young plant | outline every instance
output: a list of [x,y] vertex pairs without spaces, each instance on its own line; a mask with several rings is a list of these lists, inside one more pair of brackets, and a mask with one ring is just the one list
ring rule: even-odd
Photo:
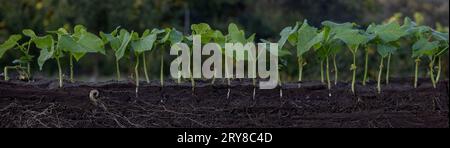
[[[227,37],[225,37],[228,41],[228,43],[241,43],[245,48],[247,43],[254,43],[255,35],[256,34],[253,34],[249,37],[247,38],[244,30],[239,30],[239,29],[236,24],[230,23],[228,29],[228,33]],[[238,62],[244,62],[252,63],[256,64],[256,59],[257,55],[252,55],[257,53],[251,53],[249,49],[249,52],[236,52],[236,56],[234,56],[229,58],[233,58],[233,61]],[[255,98],[256,90],[256,78],[254,77],[252,78],[253,90],[253,99]],[[256,65],[254,65],[252,70],[250,72],[250,68],[248,72],[256,75]],[[230,87],[228,93],[227,98],[229,97],[230,89]],[[230,56],[230,54],[225,54],[226,56]],[[230,83],[228,80],[228,85],[230,85]],[[225,65],[228,65],[226,61]],[[246,55],[251,55],[249,59],[249,56]],[[224,53],[227,52],[226,50]],[[226,69],[227,71],[227,66],[226,67]],[[231,56],[233,55],[232,53]]]
[[[373,45],[377,46],[377,51],[381,57],[381,59],[378,76],[377,79],[377,87],[378,93],[381,93],[381,77],[384,65],[383,64],[385,58],[388,58],[387,66],[386,71],[386,83],[388,84],[389,79],[389,75],[391,55],[395,53],[395,52],[398,48],[399,47],[398,42],[402,37],[406,35],[406,30],[402,29],[400,25],[396,22],[394,21],[389,23],[380,25],[371,25],[367,28],[366,32],[368,36],[368,41],[367,46]],[[367,74],[367,67],[365,70],[365,78]],[[368,63],[367,60],[367,56],[366,58],[366,68]]]
[[[283,65],[283,63],[287,63],[284,61],[286,61],[285,58],[290,55],[291,55],[291,53],[288,48],[284,48],[285,44],[289,41],[293,46],[296,46],[296,42],[295,41],[299,39],[298,35],[296,34],[300,25],[300,24],[298,21],[294,27],[287,27],[283,29],[280,33],[281,38],[278,41],[278,53],[271,53],[274,51],[267,49],[271,54],[276,55],[278,55],[280,62],[278,62],[282,64],[278,65],[278,70],[280,71],[281,69],[281,67],[287,67],[286,64]],[[283,95],[282,86],[281,88],[282,82],[281,77],[279,71],[278,74],[278,84],[280,87],[280,97],[281,99]],[[270,42],[265,40],[261,40],[265,43],[272,43]]]
[[[192,38],[194,35],[198,35],[201,36],[201,46],[202,46],[209,43],[213,38],[214,36],[218,36],[214,33],[216,33],[215,31],[211,29],[211,28],[208,24],[204,23],[198,23],[200,24],[195,24],[191,25],[192,35],[192,36],[190,37],[192,42]],[[213,85],[215,81],[215,77],[214,76],[211,82]],[[216,37],[216,38],[217,39],[219,37]],[[223,33],[222,36],[223,38]],[[225,42],[224,43],[225,45]],[[224,49],[224,46],[223,47]]]
[[[43,36],[37,36],[34,31],[28,29],[23,31],[24,35],[30,37],[34,44],[35,44],[36,48],[40,49],[40,54],[38,58],[38,63],[40,71],[41,70],[47,60],[54,58],[57,62],[58,68],[59,88],[63,87],[62,69],[61,67],[60,58],[64,56],[63,55],[62,48],[59,47],[60,44],[55,40],[54,40],[53,36],[49,35]],[[58,42],[61,38],[62,33],[63,34],[67,34],[67,31],[64,29],[58,29],[60,30],[53,32],[58,35]]]
[[[299,74],[298,81],[301,83],[304,80],[302,79],[303,73],[303,68],[306,64],[307,62],[305,58],[304,59],[304,54],[306,53],[312,48],[321,42],[321,38],[317,38],[318,34],[318,29],[309,25],[307,20],[304,20],[303,24],[301,26],[296,33],[293,33],[289,38],[289,42],[294,46],[296,46],[297,50],[298,65],[299,67],[298,76]],[[299,88],[302,85],[298,84]],[[294,29],[295,31],[295,26]]]
[[164,72],[163,74],[164,68],[163,70],[164,64],[164,59],[165,49],[170,49],[172,45],[174,45],[183,41],[184,37],[182,33],[174,28],[170,29],[168,28],[164,30],[164,34],[163,38],[159,40],[158,45],[162,46],[161,47],[160,52],[161,50],[161,54],[160,73],[160,83],[163,88],[164,85]]
[[438,53],[435,55],[437,58],[438,62],[437,75],[435,81],[437,83],[439,82],[441,74],[442,69],[442,65],[441,58],[447,51],[448,53],[449,47],[449,34],[447,33],[443,33],[433,30],[432,35],[433,39],[439,41]]
[[33,56],[29,54],[30,44],[31,46],[31,40],[22,44],[19,44],[19,40],[23,37],[20,35],[12,35],[2,44],[0,46],[0,60],[4,53],[8,50],[13,49],[17,49],[21,52],[22,56],[20,58],[13,61],[13,64],[18,64],[14,66],[5,66],[4,69],[4,79],[9,81],[8,72],[9,69],[13,69],[17,70],[20,74],[20,79],[23,80],[29,80],[31,75],[30,64],[33,58]]
[[131,33],[123,29],[122,28],[119,32],[119,27],[115,29],[115,30],[108,34],[101,32],[100,31],[100,35],[102,39],[104,44],[105,44],[109,43],[111,48],[114,50],[114,53],[116,60],[115,60],[117,80],[120,81],[121,77],[120,72],[120,66],[119,61],[124,57],[125,53],[126,50],[129,45],[130,41],[131,41],[133,32]]
[[[132,38],[131,45],[136,58],[135,71],[136,91],[136,95],[138,94],[139,84],[139,66],[141,55],[144,63],[144,70],[146,71],[145,59],[145,55],[144,57],[146,51],[150,51],[154,48],[156,40],[157,40],[157,36],[160,31],[156,29],[155,29],[151,32],[148,30],[144,31],[140,38],[137,33],[132,33]],[[147,82],[149,83],[148,75],[146,75]]]
[[414,83],[414,88],[417,88],[418,84],[418,79],[419,67],[422,57],[427,56],[430,61],[429,67],[430,77],[434,87],[436,84],[434,74],[434,64],[437,56],[445,52],[446,48],[440,48],[440,42],[435,40],[433,42],[433,31],[430,27],[424,26],[419,26],[409,18],[405,18],[404,23],[401,28],[407,32],[407,37],[414,43],[412,47],[412,56],[415,60]]
[[67,31],[59,32],[55,32],[57,33],[59,37],[58,43],[58,47],[62,49],[62,51],[67,52],[69,57],[70,67],[70,80],[73,84],[74,80],[74,66],[73,59],[75,58],[76,62],[78,62],[82,57],[88,53],[100,53],[104,55],[105,55],[104,43],[101,38],[87,31],[85,27],[81,25],[78,25],[74,27],[74,33],[72,34],[67,33]]
[[327,21],[322,23],[325,27],[329,27],[330,29],[330,37],[343,41],[347,46],[353,56],[353,63],[351,66],[350,70],[353,71],[352,82],[351,89],[354,94],[355,92],[356,71],[357,69],[356,61],[356,57],[359,47],[361,46],[368,41],[366,36],[362,34],[361,30],[355,29],[354,28],[355,24],[349,23],[339,24]]

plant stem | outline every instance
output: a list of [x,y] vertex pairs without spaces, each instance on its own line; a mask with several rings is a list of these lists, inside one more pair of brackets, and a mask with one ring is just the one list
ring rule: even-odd
[[323,65],[323,60],[321,60],[320,63],[320,70],[321,78],[321,82],[324,83],[324,78]]
[[164,71],[163,67],[164,69],[163,65],[164,67],[164,55],[161,56],[160,71],[160,79],[161,87],[165,86],[164,85],[164,74],[163,69]]
[[74,73],[73,68],[73,56],[71,55],[69,55],[70,69],[70,82],[73,83],[74,83],[74,78],[73,77]]
[[117,81],[120,81],[121,78],[119,66],[119,60],[116,59],[116,71],[117,77]]
[[441,71],[441,64],[442,66],[441,60],[441,56],[439,56],[438,59],[438,70],[436,78],[436,83],[438,83],[440,79]]
[[139,81],[139,73],[138,69],[139,65],[139,56],[136,56],[136,60],[135,71],[135,76],[136,86],[136,90],[135,91],[137,97],[138,95]]
[[9,80],[8,73],[8,66],[5,66],[4,69],[4,80],[7,81]]
[[418,71],[420,60],[418,57],[415,61],[415,71],[414,84],[414,88],[417,88],[418,75]]
[[366,51],[365,56],[365,66],[364,70],[363,85],[365,86],[367,81],[368,69],[368,65],[369,53],[370,52]]
[[329,74],[329,56],[327,56],[326,59],[326,77],[329,91],[331,88],[331,84]]
[[304,62],[303,64],[303,58],[301,57],[300,56],[298,60],[299,70],[299,77],[298,81],[301,82],[302,82],[302,76],[303,70],[303,66]]
[[377,88],[379,95],[381,92],[381,79],[383,68],[383,63],[384,59],[385,58],[381,57],[381,63],[380,63],[378,76],[377,83]]
[[31,76],[31,66],[29,62],[27,62],[27,73],[30,78]]
[[386,84],[389,84],[390,72],[391,55],[393,54],[389,54],[388,57],[387,65],[386,74]]
[[58,67],[59,77],[59,87],[62,88],[63,86],[62,75],[62,71],[61,67],[60,60],[59,58],[56,58],[57,63]]
[[352,84],[351,89],[353,93],[355,93],[355,89],[356,73],[357,68],[356,65],[356,53],[353,53],[353,63],[351,67],[351,69],[353,72],[352,80]]
[[337,85],[338,81],[338,70],[336,60],[336,54],[334,54],[333,57],[333,61],[335,76],[335,85]]
[[147,70],[147,66],[145,53],[142,54],[143,63],[143,67],[146,80],[147,83],[151,83],[150,82]]
[[431,80],[434,88],[436,88],[436,83],[434,75],[434,67],[435,57],[433,57],[433,58],[429,65],[430,75]]

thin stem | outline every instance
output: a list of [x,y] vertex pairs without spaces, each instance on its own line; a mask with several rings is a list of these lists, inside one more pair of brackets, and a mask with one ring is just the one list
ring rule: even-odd
[[138,72],[139,64],[139,56],[136,56],[136,60],[135,71],[135,76],[136,86],[136,90],[135,91],[137,97],[138,95],[139,81],[139,70]]
[[363,85],[365,86],[367,81],[368,69],[368,65],[369,53],[370,52],[366,51],[365,56],[365,66],[364,70]]
[[352,84],[351,89],[353,93],[355,93],[355,89],[356,73],[357,68],[356,65],[356,53],[353,53],[353,63],[351,67],[351,69],[353,72],[352,80]]
[[321,82],[324,83],[324,78],[323,65],[323,60],[321,60],[320,63],[320,70],[321,78]]
[[441,56],[439,56],[438,59],[438,70],[436,78],[436,83],[438,83],[440,79],[441,71],[442,71],[441,68],[442,68],[441,65],[442,65]]
[[432,82],[434,88],[436,88],[436,83],[434,73],[434,67],[435,57],[433,57],[433,58],[429,65],[430,74],[430,78]]
[[165,86],[164,85],[164,71],[163,73],[164,68],[163,70],[164,66],[163,68],[164,62],[164,55],[161,56],[160,69],[160,79],[161,87]]
[[414,84],[414,88],[417,88],[418,75],[418,71],[420,60],[418,57],[415,61],[415,71]]
[[73,66],[74,68],[73,63],[73,56],[71,55],[69,55],[70,67],[70,82],[73,83],[74,83],[74,78],[73,77],[74,73]]
[[329,74],[329,56],[327,56],[326,59],[326,77],[329,91],[331,88],[331,84]]
[[299,77],[298,81],[301,82],[302,82],[303,67],[303,63],[304,65],[302,57],[299,57],[298,61],[299,69]]
[[333,61],[335,76],[335,85],[337,85],[338,81],[338,70],[336,60],[336,54],[334,54],[333,57]]
[[31,76],[31,65],[28,61],[27,66],[27,73],[30,78]]
[[60,62],[60,59],[58,58],[56,58],[57,63],[58,67],[59,77],[59,87],[62,88],[63,86],[62,70]]
[[147,70],[147,66],[145,53],[142,54],[143,63],[143,67],[146,80],[147,83],[151,83],[150,82]]
[[4,69],[4,80],[7,81],[9,80],[8,73],[8,66],[5,66]]
[[381,79],[383,68],[383,63],[384,59],[382,56],[381,60],[381,64],[380,62],[378,77],[377,82],[377,88],[379,95],[381,92]]
[[116,59],[116,67],[117,81],[120,81],[121,77],[120,70],[119,65],[120,67],[119,62],[120,61]]
[[386,84],[389,84],[390,72],[391,55],[393,54],[389,54],[388,57],[387,65],[386,74]]

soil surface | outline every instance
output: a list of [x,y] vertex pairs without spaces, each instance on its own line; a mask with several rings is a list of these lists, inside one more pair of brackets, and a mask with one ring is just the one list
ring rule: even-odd
[[253,97],[254,88],[251,81],[241,80],[234,80],[230,87],[220,79],[213,85],[208,81],[197,81],[195,91],[192,91],[191,83],[187,81],[181,84],[177,84],[171,81],[166,81],[164,88],[160,86],[159,81],[153,81],[149,84],[142,82],[137,95],[135,91],[135,85],[129,81],[90,83],[81,82],[73,83],[65,82],[64,88],[58,88],[58,80],[36,80],[32,82],[25,82],[14,80],[6,82],[0,80],[0,127],[119,127],[144,128],[142,127],[169,128],[181,127],[186,128],[308,128],[314,127],[339,128],[422,128],[449,128],[449,95],[448,80],[439,82],[437,89],[433,89],[428,79],[422,79],[418,89],[413,89],[411,79],[395,79],[388,85],[383,85],[383,90],[381,94],[376,93],[376,82],[371,82],[364,86],[358,85],[356,94],[351,93],[349,83],[338,83],[329,91],[325,85],[319,82],[304,82],[299,89],[299,83],[289,83],[283,84],[281,94],[280,89],[266,90],[255,89],[255,96]]

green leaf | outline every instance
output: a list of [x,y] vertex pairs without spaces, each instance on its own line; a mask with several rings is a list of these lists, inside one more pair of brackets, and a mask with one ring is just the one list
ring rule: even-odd
[[208,24],[204,23],[199,23],[201,24],[195,24],[191,25],[192,34],[195,35],[201,35],[202,44],[205,44],[210,42],[212,35],[213,37],[214,32]]
[[30,37],[31,38],[36,38],[37,37],[34,31],[30,29],[26,29],[21,32],[26,36]]
[[52,58],[54,54],[54,47],[47,49],[42,49],[40,50],[40,54],[38,58],[38,64],[41,71],[42,69],[42,68],[46,61]]
[[17,42],[23,37],[20,35],[13,35],[9,37],[4,43],[0,45],[0,58],[2,58],[5,52],[10,49],[16,46],[18,44]]
[[131,41],[133,32],[131,33],[123,29],[120,32],[119,38],[116,39],[111,42],[111,46],[116,50],[115,54],[116,58],[116,60],[120,60],[124,55],[127,47]]
[[320,37],[316,38],[317,35],[318,37],[317,28],[312,27],[308,24],[306,20],[305,21],[301,27],[298,31],[298,37],[299,37],[296,45],[297,49],[297,56],[301,56],[308,51],[316,44],[321,42],[322,40]]
[[400,38],[407,34],[404,30],[402,30],[400,25],[396,22],[392,22],[390,23],[381,25],[371,26],[367,29],[367,32],[370,33],[374,34],[378,37],[383,41],[387,43],[399,40]]
[[247,41],[245,36],[245,32],[241,30],[239,30],[236,24],[232,23],[230,24],[229,25],[228,30],[229,42],[234,43],[240,43],[245,44]]
[[381,44],[377,45],[377,51],[380,55],[380,56],[384,58],[388,56],[389,54],[393,54],[397,48],[398,47],[392,46],[394,45],[384,44]]
[[342,40],[353,52],[362,44],[366,42],[367,42],[368,39],[365,35],[361,34],[359,30],[351,29],[343,29],[341,30],[340,30],[336,33],[335,38],[338,39]]
[[173,28],[170,33],[170,35],[169,39],[171,43],[171,45],[179,43],[183,41],[184,37],[182,33],[174,28]]
[[[281,37],[279,41],[278,40],[279,49],[283,49],[283,48],[285,44],[288,40],[291,35],[297,32],[299,25],[298,21],[295,26],[293,28],[291,27],[287,27],[282,30],[280,34]],[[305,23],[307,22],[305,19]]]
[[152,34],[135,41],[134,41],[131,43],[134,50],[136,52],[140,54],[141,53],[152,50],[154,44],[157,38],[156,34]]
[[439,46],[439,42],[435,41],[431,42],[429,41],[425,38],[421,38],[413,45],[412,50],[413,48],[413,53],[412,57],[415,58],[417,58],[425,55],[427,56],[431,56],[436,54],[436,50]]

